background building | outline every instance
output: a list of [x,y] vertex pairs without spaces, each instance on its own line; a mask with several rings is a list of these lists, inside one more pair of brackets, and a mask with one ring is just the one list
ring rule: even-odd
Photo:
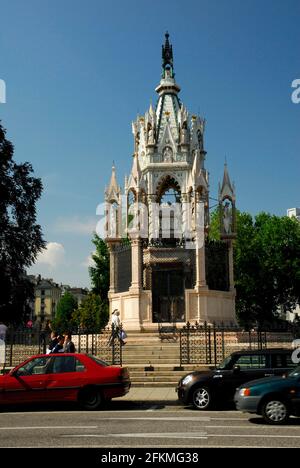
[[287,216],[291,218],[294,217],[296,217],[297,220],[300,221],[300,208],[291,208],[287,210]]
[[64,285],[57,283],[52,279],[46,278],[42,278],[41,275],[36,276],[32,275],[27,275],[34,285],[34,300],[29,301],[28,305],[31,310],[31,312],[28,317],[34,321],[35,320],[42,323],[48,320],[54,319],[58,303],[62,295],[67,291],[75,297],[79,306],[87,295],[89,291],[87,288],[72,287],[68,285]]
[[72,287],[71,287],[67,285],[61,285],[62,293],[63,295],[67,290],[77,301],[79,307],[89,292],[88,288]]
[[54,282],[53,279],[43,279],[40,275],[35,279],[34,298],[35,296],[34,305],[34,318],[42,323],[47,320],[52,320],[55,316],[57,305],[60,299],[62,290],[59,284]]

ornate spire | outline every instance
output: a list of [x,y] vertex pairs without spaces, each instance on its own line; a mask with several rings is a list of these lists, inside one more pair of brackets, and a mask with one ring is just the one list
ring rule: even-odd
[[225,162],[224,166],[224,170],[222,186],[219,185],[219,200],[222,201],[225,199],[230,199],[231,201],[235,201],[235,189],[234,184],[231,183],[227,167],[227,162]]
[[236,210],[235,203],[236,201],[235,188],[234,184],[231,183],[227,167],[227,163],[225,161],[224,168],[224,172],[223,176],[222,187],[219,183],[219,205],[220,219],[221,239],[231,239],[235,238],[236,234]]
[[169,34],[170,33],[166,32],[165,37],[165,45],[162,45],[162,77],[166,79],[166,70],[170,71],[169,75],[172,79],[174,77],[173,62],[173,54],[172,45],[170,45],[169,40]]
[[106,198],[107,201],[111,202],[116,201],[114,202],[119,202],[119,199],[121,192],[120,186],[118,185],[116,177],[115,165],[113,163],[112,169],[112,173],[110,183],[108,187],[105,192]]

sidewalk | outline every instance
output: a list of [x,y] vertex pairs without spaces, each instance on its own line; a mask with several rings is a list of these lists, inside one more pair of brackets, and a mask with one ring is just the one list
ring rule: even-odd
[[176,405],[178,397],[174,387],[132,387],[129,392],[124,397],[114,398],[114,401],[128,401],[136,403],[151,403],[156,404],[161,403],[165,404]]

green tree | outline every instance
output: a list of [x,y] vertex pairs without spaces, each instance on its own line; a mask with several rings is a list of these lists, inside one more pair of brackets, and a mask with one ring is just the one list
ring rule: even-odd
[[109,253],[108,248],[105,242],[95,233],[92,241],[96,248],[96,250],[92,256],[93,261],[95,266],[89,267],[89,272],[92,284],[92,292],[99,295],[103,303],[108,303],[109,279],[110,274],[109,261]]
[[[298,220],[271,215],[267,213],[260,213],[254,218],[248,213],[237,212],[237,237],[234,243],[234,269],[235,285],[237,293],[236,302],[237,315],[240,323],[245,326],[261,325],[278,321],[278,312],[280,308],[284,311],[293,310],[300,301],[300,225]],[[220,220],[219,215],[216,210],[211,217],[211,223],[210,238],[220,239]]]
[[258,214],[254,219],[248,214],[242,213],[238,219],[238,235],[235,250],[235,267],[237,298],[237,310],[240,321],[245,324],[255,322],[261,325],[274,322],[278,317],[280,307],[284,312],[293,310],[300,301],[300,225],[297,220],[263,213]]
[[89,293],[82,303],[78,309],[73,312],[72,319],[78,327],[86,329],[90,331],[97,332],[104,328],[108,321],[108,306],[107,302],[103,302],[98,294],[93,293]]
[[58,303],[56,311],[55,318],[52,324],[52,328],[59,332],[63,332],[71,330],[74,325],[72,318],[74,312],[78,307],[77,301],[72,294],[68,291],[66,291],[61,298]]
[[19,323],[23,318],[27,300],[33,293],[33,286],[25,275],[25,270],[33,264],[38,254],[45,246],[40,226],[36,222],[36,203],[42,194],[42,183],[40,179],[34,177],[32,167],[28,162],[17,164],[13,159],[14,148],[11,142],[6,139],[6,132],[0,122],[0,282],[1,286],[0,305],[0,319],[8,322]]
[[210,215],[210,221],[209,236],[208,236],[210,240],[220,240],[220,214],[219,207],[217,207]]

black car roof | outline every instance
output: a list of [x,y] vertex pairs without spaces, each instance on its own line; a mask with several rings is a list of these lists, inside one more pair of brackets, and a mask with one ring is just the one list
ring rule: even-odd
[[291,353],[291,351],[293,351],[291,347],[290,349],[284,348],[267,348],[263,349],[241,350],[233,352],[231,355],[238,355],[242,354],[244,355],[271,354],[278,354]]

